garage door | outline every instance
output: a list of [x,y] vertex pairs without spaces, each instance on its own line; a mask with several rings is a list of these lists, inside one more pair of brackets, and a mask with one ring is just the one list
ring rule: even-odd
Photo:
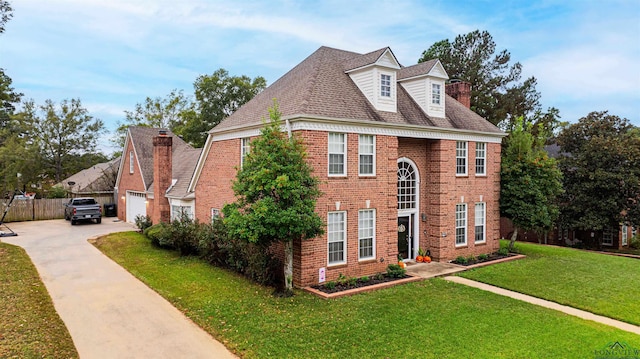
[[135,223],[135,218],[139,215],[146,216],[146,197],[145,193],[128,191],[126,193],[126,218],[127,222],[131,223]]

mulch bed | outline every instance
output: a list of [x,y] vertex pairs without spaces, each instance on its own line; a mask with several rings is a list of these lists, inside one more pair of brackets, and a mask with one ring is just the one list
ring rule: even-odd
[[360,277],[354,284],[348,283],[336,283],[335,287],[331,288],[331,289],[326,286],[326,284],[312,286],[310,287],[327,294],[336,293],[352,289],[365,287],[370,286],[377,284],[391,282],[400,280],[406,278],[410,277],[406,275],[399,278],[389,277],[385,274],[382,279],[377,279],[371,276],[368,281],[361,281]]
[[497,260],[514,256],[516,256],[516,254],[511,253],[507,255],[502,255],[497,253],[493,253],[489,255],[487,259],[481,260],[477,259],[473,260],[469,260],[465,263],[458,262],[457,260],[451,261],[451,263],[463,266],[469,266],[481,263],[484,263],[493,261]]

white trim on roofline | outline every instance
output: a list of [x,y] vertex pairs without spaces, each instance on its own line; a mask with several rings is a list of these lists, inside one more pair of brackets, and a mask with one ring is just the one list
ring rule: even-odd
[[137,163],[137,167],[140,174],[141,180],[142,178],[144,188],[147,189],[147,187],[144,176],[141,169],[135,144],[131,139],[132,139],[129,129],[127,129],[127,133],[124,144],[123,148],[123,152],[121,156],[122,158],[119,166],[118,173],[116,180],[116,185],[113,187],[117,189],[119,186],[123,170],[124,170],[125,156],[126,156],[125,152],[129,143],[130,143],[134,153],[134,157]]
[[[463,141],[472,141],[492,143],[500,143],[507,133],[497,133],[426,126],[380,122],[313,116],[300,114],[283,117],[283,121],[289,119],[292,131],[301,130],[311,130],[333,132],[340,132],[403,137],[437,139]],[[259,135],[263,123],[237,128],[232,128],[216,133],[214,128],[210,134],[212,141],[218,141],[243,137]]]

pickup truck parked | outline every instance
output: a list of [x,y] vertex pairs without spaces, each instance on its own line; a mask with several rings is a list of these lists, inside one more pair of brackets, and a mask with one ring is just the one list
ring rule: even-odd
[[81,220],[90,221],[95,221],[96,224],[100,224],[102,217],[102,208],[100,204],[98,204],[94,198],[72,198],[65,205],[65,220],[70,220],[72,225],[78,224],[76,223]]

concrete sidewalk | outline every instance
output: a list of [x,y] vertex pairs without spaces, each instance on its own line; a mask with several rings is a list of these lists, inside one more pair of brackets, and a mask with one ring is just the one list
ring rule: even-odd
[[81,358],[236,358],[224,346],[187,318],[168,302],[87,242],[88,237],[114,232],[134,230],[132,225],[104,218],[102,224],[81,224],[74,226],[63,220],[11,223],[11,228],[18,233],[18,237],[4,237],[2,241],[23,247],[35,265],[53,301],[55,307],[68,329]]
[[620,329],[626,331],[640,335],[640,327],[631,324],[595,314],[568,306],[563,305],[535,297],[516,292],[479,282],[456,276],[449,276],[444,278],[445,280],[473,287],[498,294],[527,302],[536,305],[555,310],[584,319],[593,321]]

